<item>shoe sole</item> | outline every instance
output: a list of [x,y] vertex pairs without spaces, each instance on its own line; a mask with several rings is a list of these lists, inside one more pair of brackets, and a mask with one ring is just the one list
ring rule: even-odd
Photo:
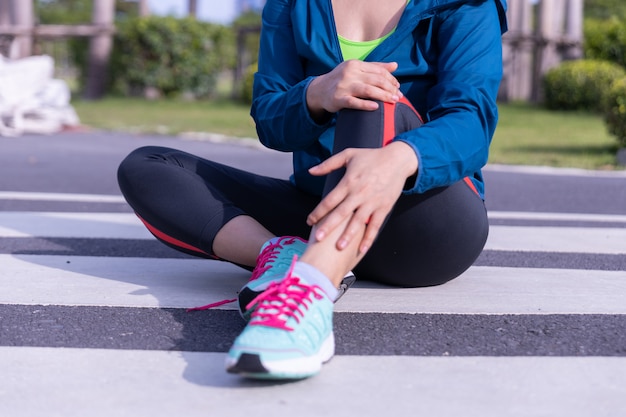
[[331,333],[323,343],[318,352],[314,355],[307,357],[283,360],[267,361],[263,361],[261,356],[257,353],[245,352],[241,353],[238,357],[227,356],[225,365],[227,372],[240,375],[244,377],[253,379],[276,380],[295,380],[307,378],[316,375],[321,369],[322,365],[330,360],[334,355],[335,346],[333,333]]

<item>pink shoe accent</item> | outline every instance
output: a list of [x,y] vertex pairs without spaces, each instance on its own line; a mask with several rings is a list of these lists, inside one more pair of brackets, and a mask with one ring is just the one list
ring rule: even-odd
[[294,259],[288,272],[284,280],[273,283],[261,294],[252,300],[246,308],[250,308],[258,303],[258,305],[251,315],[250,325],[266,326],[288,331],[295,330],[286,324],[288,318],[292,317],[298,322],[300,322],[300,317],[304,315],[302,308],[308,309],[308,303],[311,303],[311,296],[321,300],[323,297],[321,288],[315,285],[309,285],[302,283],[298,277],[291,275],[298,256],[294,256]]
[[276,240],[276,242],[268,244],[260,253],[256,260],[256,266],[249,281],[255,280],[268,270],[271,268],[271,262],[275,260],[279,253],[277,249],[282,249],[284,244],[293,244],[297,239],[305,243],[307,242],[305,240],[294,236],[284,236]]

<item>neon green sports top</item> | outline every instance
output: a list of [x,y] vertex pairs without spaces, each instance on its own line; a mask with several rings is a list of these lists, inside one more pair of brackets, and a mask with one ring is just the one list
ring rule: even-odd
[[[395,28],[382,37],[373,40],[365,41],[353,41],[345,38],[338,34],[338,38],[342,54],[345,61],[353,59],[363,60],[379,45],[392,34],[395,32]],[[407,5],[410,1],[412,0],[407,0]]]
[[370,53],[373,50],[379,45],[395,31],[395,29],[383,36],[383,37],[367,41],[353,41],[345,38],[340,35],[338,37],[342,54],[345,61],[353,59],[364,60]]

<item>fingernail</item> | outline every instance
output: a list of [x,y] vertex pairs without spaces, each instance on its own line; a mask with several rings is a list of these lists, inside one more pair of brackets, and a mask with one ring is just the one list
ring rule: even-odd
[[317,230],[316,235],[315,234],[317,240],[322,240],[325,236],[325,235],[324,231],[320,231],[322,230],[318,231]]
[[341,249],[345,249],[347,245],[347,241],[344,239],[343,239],[338,242],[338,247]]
[[360,253],[363,254],[367,252],[369,248],[370,247],[363,245],[360,249]]

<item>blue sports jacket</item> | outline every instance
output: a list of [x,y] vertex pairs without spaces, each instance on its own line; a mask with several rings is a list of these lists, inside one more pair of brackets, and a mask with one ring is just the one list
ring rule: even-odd
[[[452,184],[469,176],[482,198],[484,190],[481,168],[487,163],[489,146],[498,120],[496,97],[502,75],[501,34],[506,31],[506,0],[412,0],[407,6],[394,32],[366,57],[365,61],[396,62],[400,65],[394,75],[401,84],[401,90],[425,120],[423,127],[400,134],[394,140],[404,141],[413,148],[419,160],[418,176],[404,193],[421,193],[433,188]],[[306,103],[306,89],[314,77],[329,72],[343,61],[332,12],[331,0],[267,0],[262,16],[263,22],[258,67],[254,80],[252,114],[260,140],[268,148],[293,152],[293,181],[301,189],[318,195],[322,193],[324,178],[308,175],[308,169],[331,155],[334,133],[335,117],[324,124],[318,124],[310,116]]]

